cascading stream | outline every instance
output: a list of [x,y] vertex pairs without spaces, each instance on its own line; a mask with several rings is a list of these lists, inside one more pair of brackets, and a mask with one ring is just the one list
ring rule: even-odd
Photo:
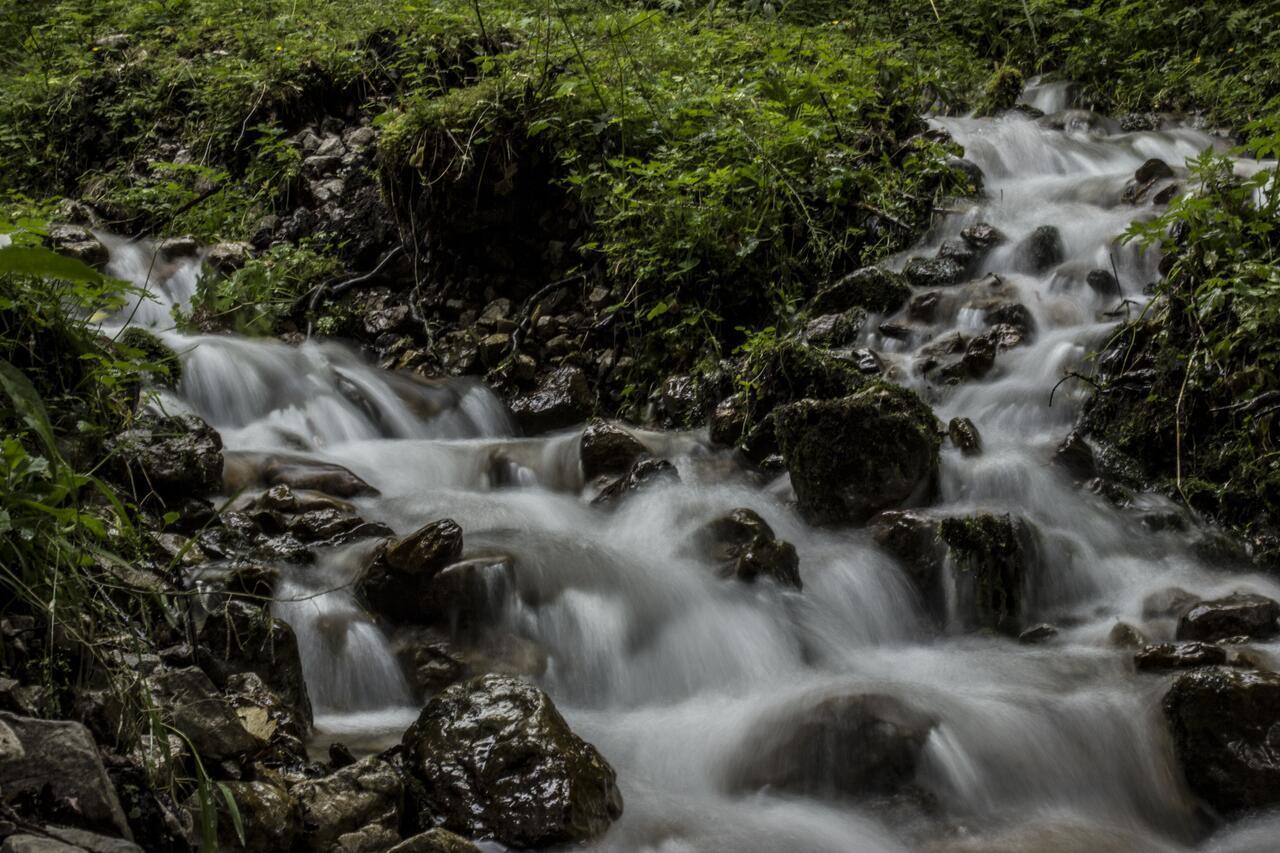
[[[1088,270],[1113,270],[1132,310],[1140,311],[1158,259],[1115,239],[1153,208],[1121,201],[1126,181],[1150,157],[1176,166],[1220,141],[1191,128],[1125,134],[1098,117],[1068,111],[1042,123],[1015,112],[998,119],[938,118],[986,177],[986,198],[944,218],[911,254],[929,256],[968,225],[989,222],[1009,238],[985,257],[973,283],[946,289],[933,322],[887,338],[873,321],[862,344],[883,351],[895,378],[921,391],[942,419],[969,417],[983,436],[981,456],[943,450],[939,511],[1015,513],[1035,523],[1041,549],[1029,607],[1035,617],[1061,626],[1056,640],[1042,647],[933,628],[912,585],[863,530],[813,530],[794,514],[785,481],[762,488],[699,435],[637,433],[654,452],[676,462],[682,482],[635,495],[614,514],[590,506],[577,461],[577,433],[519,439],[501,402],[481,384],[462,380],[421,381],[376,370],[338,342],[282,343],[172,332],[171,308],[190,301],[199,262],[160,268],[143,246],[115,243],[111,272],[150,287],[156,298],[128,308],[131,321],[160,330],[185,361],[181,389],[161,401],[166,408],[195,411],[218,429],[232,453],[292,454],[348,467],[381,493],[353,499],[362,516],[405,534],[427,521],[452,517],[465,531],[468,550],[511,555],[518,568],[501,610],[502,627],[539,645],[548,659],[541,681],[577,732],[597,745],[618,770],[627,812],[600,844],[616,850],[707,851],[978,849],[946,846],[950,837],[991,839],[991,849],[1185,850],[1192,844],[1197,815],[1181,784],[1157,715],[1163,680],[1134,675],[1126,653],[1109,647],[1106,637],[1120,618],[1158,639],[1172,637],[1171,621],[1143,617],[1145,596],[1175,585],[1207,597],[1241,588],[1280,598],[1280,587],[1261,576],[1216,576],[1190,550],[1195,527],[1151,532],[1068,480],[1050,461],[1088,389],[1066,383],[1048,404],[1050,388],[1106,339],[1122,297],[1097,295],[1084,283]],[[938,803],[939,821],[914,811],[901,821],[866,805],[771,793],[736,794],[732,780],[740,757],[757,749],[760,724],[794,703],[851,692],[895,696],[935,718],[917,781]],[[394,739],[417,712],[385,638],[348,591],[363,554],[353,547],[322,555],[315,566],[287,570],[275,611],[296,628],[321,736]],[[706,570],[685,544],[696,528],[736,507],[755,508],[799,553],[805,591],[727,583]],[[920,349],[950,333],[973,334],[983,324],[976,306],[993,298],[1026,306],[1038,329],[1031,342],[1000,355],[988,376],[950,389],[930,384],[913,368]],[[1017,247],[1042,225],[1059,229],[1066,258],[1043,272],[1031,272]],[[1027,102],[1054,113],[1069,106],[1070,87],[1060,84],[1031,90]]]

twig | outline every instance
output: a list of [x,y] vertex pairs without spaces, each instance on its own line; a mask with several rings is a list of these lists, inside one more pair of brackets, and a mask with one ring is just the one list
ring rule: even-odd
[[1068,371],[1053,387],[1050,393],[1048,406],[1052,408],[1054,396],[1059,387],[1068,380],[1074,378],[1088,383],[1101,392],[1102,387],[1099,383],[1090,377],[1086,376],[1075,371]]

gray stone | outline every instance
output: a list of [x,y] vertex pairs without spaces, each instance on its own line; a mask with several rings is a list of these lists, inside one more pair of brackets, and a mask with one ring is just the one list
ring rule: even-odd
[[132,835],[114,787],[107,775],[92,736],[86,727],[77,722],[39,720],[0,711],[0,795],[7,803],[16,798],[35,795],[46,789],[81,818],[85,827],[131,839]]

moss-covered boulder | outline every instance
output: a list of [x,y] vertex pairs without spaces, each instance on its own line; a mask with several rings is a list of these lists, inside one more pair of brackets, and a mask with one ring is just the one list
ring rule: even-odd
[[901,308],[910,297],[911,291],[904,275],[877,267],[867,267],[849,274],[823,289],[813,298],[808,307],[809,313],[814,316],[845,312],[856,307],[882,314],[890,314]]
[[940,440],[938,424],[931,410],[914,392],[876,380],[854,394],[834,400],[802,400],[779,408],[775,413],[778,439],[802,515],[814,524],[863,522],[879,511],[925,500],[932,490],[937,471]]
[[1275,746],[1276,723],[1280,720],[1280,673],[1204,668],[1180,675],[1164,698],[1163,708],[1173,741],[1175,753],[1191,790],[1215,809],[1228,814],[1280,805],[1280,761]]
[[622,813],[622,802],[614,771],[596,749],[573,733],[545,693],[522,679],[489,674],[448,688],[432,699],[403,738],[405,766],[420,785],[417,806],[421,825],[436,825],[471,838],[494,839],[508,846],[534,848],[582,843],[600,836]]
[[1011,66],[1001,66],[989,78],[975,107],[975,116],[990,116],[1012,108],[1017,104],[1025,86],[1024,74],[1018,69]]
[[960,613],[977,628],[1015,636],[1024,626],[1027,588],[1036,552],[1036,541],[1033,528],[1024,520],[1006,515],[984,513],[968,517],[943,519],[939,528],[939,538],[948,550],[956,576]]

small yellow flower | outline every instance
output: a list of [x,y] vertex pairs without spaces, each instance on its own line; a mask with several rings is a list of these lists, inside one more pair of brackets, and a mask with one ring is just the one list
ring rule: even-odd
[[278,53],[283,51],[283,46],[281,45],[277,45],[275,49]]

